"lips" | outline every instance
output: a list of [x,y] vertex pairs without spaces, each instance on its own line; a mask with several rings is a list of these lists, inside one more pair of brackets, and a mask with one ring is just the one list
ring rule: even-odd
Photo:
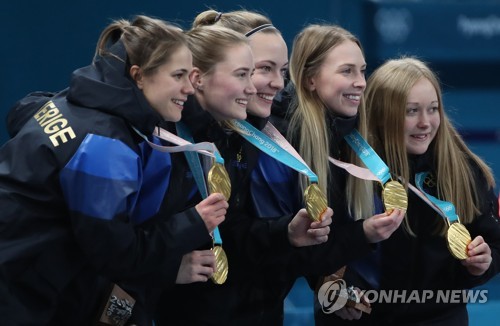
[[361,97],[361,95],[353,94],[344,94],[344,98],[345,97],[350,100],[356,101],[360,101]]
[[417,140],[422,141],[427,140],[430,136],[430,134],[414,134],[416,135],[411,135],[412,138]]
[[248,104],[248,100],[246,99],[236,99],[236,103],[238,103],[240,105],[245,107],[246,108]]
[[173,103],[182,107],[184,106],[185,100],[173,99],[172,100]]
[[274,95],[266,94],[262,93],[258,93],[257,96],[258,97],[261,99],[266,100],[264,101],[272,102],[272,101],[274,97]]

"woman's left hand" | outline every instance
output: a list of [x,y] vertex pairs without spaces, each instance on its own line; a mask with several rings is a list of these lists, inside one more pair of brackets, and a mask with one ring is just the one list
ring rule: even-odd
[[462,261],[462,265],[466,267],[469,273],[475,276],[479,276],[485,273],[485,272],[489,267],[492,261],[491,250],[488,244],[484,240],[482,236],[478,236],[470,242],[467,248],[469,257]]

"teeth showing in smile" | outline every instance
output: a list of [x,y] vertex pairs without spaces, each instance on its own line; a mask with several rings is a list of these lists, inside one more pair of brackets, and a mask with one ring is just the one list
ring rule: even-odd
[[237,99],[236,102],[239,104],[246,106],[248,102],[248,100]]
[[414,135],[411,137],[416,138],[420,140],[423,140],[427,138],[427,134],[423,135]]
[[257,94],[258,97],[268,101],[272,101],[274,97],[273,95],[261,94]]
[[184,105],[184,101],[179,100],[175,99],[171,100],[176,104],[182,106]]
[[349,95],[345,95],[345,97],[351,100],[354,100],[359,101],[361,97],[360,95],[353,95],[347,94]]

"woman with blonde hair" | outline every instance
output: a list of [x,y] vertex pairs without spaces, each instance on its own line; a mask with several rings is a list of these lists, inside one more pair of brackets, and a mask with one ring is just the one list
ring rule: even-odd
[[[254,322],[258,324],[262,319],[266,301],[255,295],[253,279],[261,255],[265,255],[277,243],[283,247],[298,246],[323,242],[327,236],[331,210],[324,214],[326,218],[308,233],[310,221],[305,210],[291,210],[281,214],[286,217],[275,223],[254,223],[255,217],[265,213],[267,217],[277,218],[273,199],[260,192],[254,192],[250,190],[254,172],[261,158],[260,151],[241,136],[234,124],[234,119],[242,121],[246,119],[259,128],[265,116],[269,114],[272,98],[283,85],[282,72],[287,63],[286,45],[274,27],[267,26],[255,31],[254,35],[247,35],[229,28],[213,23],[231,15],[224,13],[218,18],[217,12],[201,14],[187,33],[193,57],[194,70],[189,76],[196,91],[186,102],[182,122],[195,141],[210,141],[216,144],[224,160],[231,182],[231,192],[229,200],[230,219],[220,226],[220,234],[228,262],[227,280],[221,284],[206,283],[202,286],[178,285],[171,291],[165,291],[158,305],[155,321],[157,325],[186,324],[234,324]],[[264,40],[258,41],[259,49],[252,42],[264,35]],[[301,226],[298,232],[292,228],[297,224]],[[247,300],[253,301],[256,305],[246,305]],[[280,177],[287,177],[286,172],[279,172]],[[246,118],[249,112],[255,115],[251,118]],[[253,83],[257,75],[261,81]],[[253,198],[255,194],[260,195],[260,199]],[[276,311],[273,305],[269,310]],[[274,177],[279,173],[274,170]],[[207,242],[206,247],[213,245]],[[272,38],[272,44],[267,43]],[[295,234],[300,234],[298,240]]]
[[[353,176],[337,165],[330,163],[331,159],[361,166],[361,161],[356,154],[349,146],[344,137],[357,129],[362,137],[367,137],[366,115],[363,104],[363,95],[366,85],[365,76],[366,64],[360,42],[353,34],[337,25],[308,25],[295,38],[290,61],[290,74],[291,82],[281,95],[281,101],[276,100],[273,111],[277,116],[289,121],[287,133],[288,137],[301,156],[317,175],[323,191],[327,196],[329,206],[333,209],[335,226],[332,230],[327,244],[310,249],[304,262],[308,262],[308,268],[302,272],[308,279],[312,288],[320,286],[324,279],[323,275],[333,273],[349,261],[370,254],[371,244],[387,239],[399,226],[404,216],[404,211],[397,209],[391,212],[374,215],[373,183]],[[302,188],[308,185],[302,180]]]
[[[358,321],[335,320],[335,324],[385,325],[405,325],[411,323],[422,325],[467,325],[466,295],[451,299],[442,295],[453,290],[462,292],[487,282],[500,271],[500,229],[496,196],[494,192],[494,178],[488,166],[468,148],[448,118],[444,109],[441,90],[437,75],[423,62],[415,58],[405,57],[399,59],[389,60],[373,72],[368,81],[366,100],[370,144],[383,159],[394,174],[408,181],[405,186],[412,189],[409,193],[409,205],[404,225],[378,247],[371,262],[363,261],[376,271],[377,278],[369,279],[358,269],[350,269],[345,278],[363,290],[392,291],[414,293],[414,300],[404,297],[387,302],[375,301],[371,304],[373,309],[370,315],[350,316]],[[458,229],[464,230],[457,234],[451,233]],[[338,314],[344,320],[346,315]]]

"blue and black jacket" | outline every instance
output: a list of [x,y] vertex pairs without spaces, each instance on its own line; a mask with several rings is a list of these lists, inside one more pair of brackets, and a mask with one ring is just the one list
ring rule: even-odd
[[[34,94],[18,103],[10,117],[13,137],[0,148],[0,265],[3,272],[0,288],[8,288],[9,298],[0,302],[2,317],[14,324],[60,324],[89,325],[92,321],[91,311],[98,305],[101,286],[110,281],[117,282],[132,281],[160,287],[174,284],[182,255],[211,240],[203,222],[194,208],[175,215],[180,207],[184,208],[193,184],[187,177],[189,173],[179,170],[172,163],[175,156],[153,150],[132,128],[138,129],[143,135],[153,135],[162,118],[149,104],[126,71],[126,54],[122,43],[118,42],[110,49],[116,56],[98,57],[93,64],[77,70],[72,74],[70,87],[56,94]],[[146,226],[151,219],[157,219],[153,227]],[[156,137],[150,136],[150,141],[161,143]]]

